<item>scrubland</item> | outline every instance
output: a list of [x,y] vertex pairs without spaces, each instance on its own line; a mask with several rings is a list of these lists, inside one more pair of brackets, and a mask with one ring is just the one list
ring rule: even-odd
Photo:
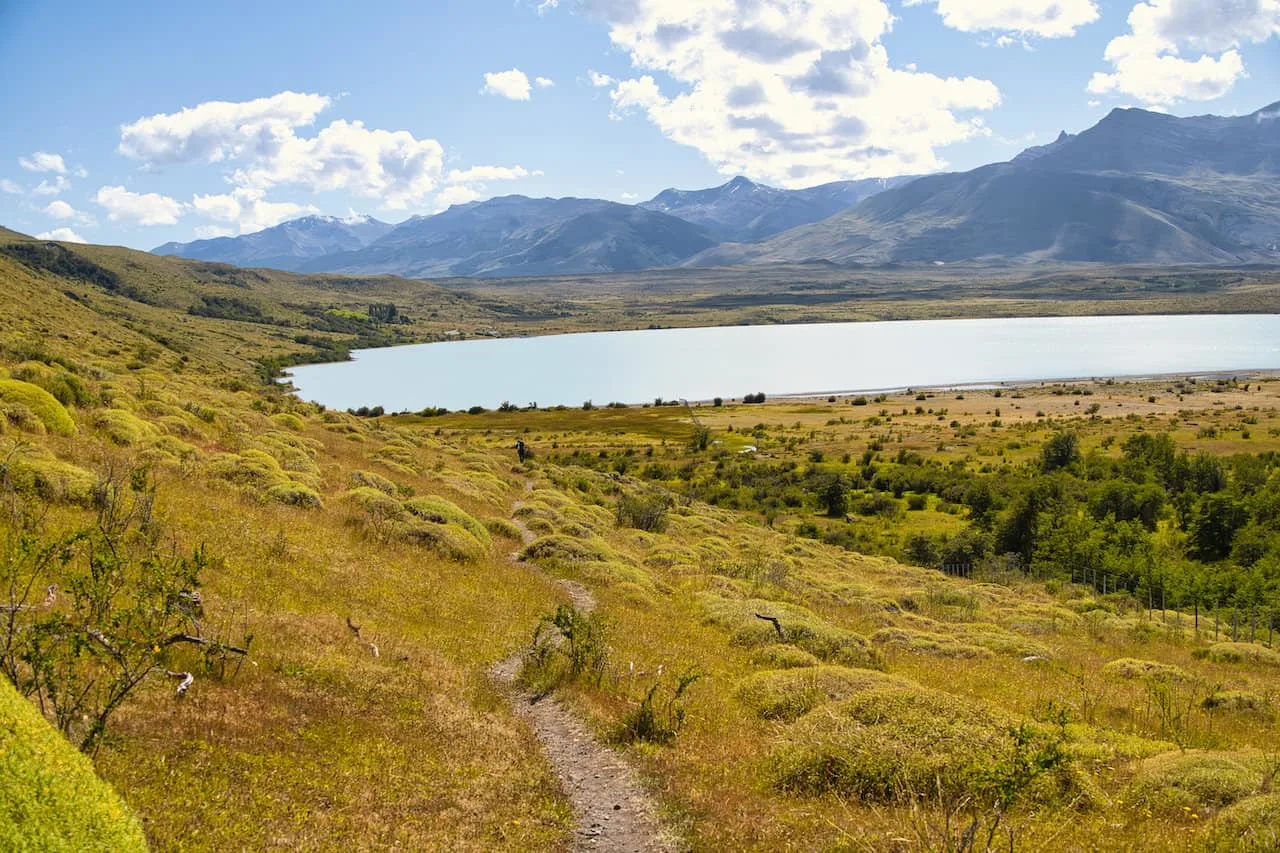
[[[274,367],[319,349],[405,333],[323,313],[359,306],[342,283],[232,281],[229,269],[88,246],[76,253],[92,265],[35,266],[0,255],[0,471],[3,483],[4,590],[18,625],[86,625],[121,644],[138,623],[111,622],[110,612],[142,613],[143,591],[121,589],[106,613],[85,613],[99,540],[117,550],[113,571],[197,569],[153,605],[213,645],[180,642],[137,650],[152,672],[119,703],[87,751],[159,850],[564,849],[573,819],[534,737],[487,674],[495,662],[526,648],[526,679],[555,692],[638,767],[688,850],[1276,849],[1280,660],[1255,618],[1249,636],[1188,594],[1159,606],[1137,592],[985,553],[960,578],[911,562],[913,535],[946,545],[974,523],[972,506],[926,494],[915,510],[862,472],[908,464],[900,449],[940,468],[1013,477],[1040,464],[1055,435],[1074,434],[1082,459],[1120,459],[1131,435],[1167,433],[1176,448],[1223,460],[1244,453],[1262,459],[1263,489],[1277,482],[1280,383],[1266,377],[1204,382],[1106,383],[953,391],[743,404],[358,417],[299,401],[261,378]],[[848,476],[847,519],[804,491],[796,501],[742,482],[750,465]],[[90,641],[55,658],[67,684],[103,683],[116,658]],[[432,323],[501,322],[501,314],[439,290]],[[191,314],[204,285],[292,325],[244,319],[244,305]],[[592,617],[575,617],[557,578],[583,583],[599,602]],[[33,703],[48,695],[19,655],[9,656]],[[538,645],[549,629],[579,633],[580,647]],[[86,716],[48,717],[83,743]],[[32,542],[68,555],[32,570]],[[1149,534],[1177,541],[1171,514]],[[198,586],[199,611],[172,604]],[[521,465],[512,447],[520,437],[534,453]],[[174,671],[194,678],[179,696]],[[9,651],[31,636],[9,630]]]

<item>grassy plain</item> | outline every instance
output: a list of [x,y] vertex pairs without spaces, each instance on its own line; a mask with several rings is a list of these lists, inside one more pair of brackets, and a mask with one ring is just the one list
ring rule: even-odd
[[[967,580],[795,535],[811,514],[795,507],[771,516],[693,501],[647,466],[713,466],[753,444],[756,458],[801,466],[860,455],[874,442],[971,467],[1034,458],[1043,439],[1070,424],[1089,450],[1141,429],[1172,429],[1180,446],[1218,454],[1280,450],[1280,381],[1250,378],[1248,390],[1176,382],[1112,383],[898,394],[856,405],[850,397],[747,404],[360,418],[300,402],[261,381],[260,361],[293,361],[329,341],[433,339],[452,332],[513,334],[644,325],[897,316],[878,312],[999,313],[1010,280],[965,291],[960,274],[904,274],[934,296],[907,303],[890,294],[892,273],[865,274],[880,290],[866,302],[819,268],[820,292],[845,294],[826,303],[706,304],[722,276],[664,286],[662,273],[564,294],[564,284],[412,283],[244,271],[99,247],[69,247],[99,268],[49,269],[0,254],[0,364],[11,380],[60,392],[76,434],[59,435],[29,405],[6,407],[0,446],[13,488],[42,503],[49,532],[93,523],[92,506],[75,485],[110,468],[146,466],[157,484],[157,512],[168,541],[181,550],[203,543],[214,559],[202,578],[206,626],[250,646],[249,660],[227,671],[176,649],[169,664],[197,675],[181,699],[163,677],[146,683],[115,715],[94,763],[138,815],[155,850],[563,849],[572,817],[535,741],[485,675],[566,598],[553,578],[573,578],[595,591],[606,626],[609,663],[599,684],[568,684],[563,693],[604,737],[615,737],[645,702],[679,731],[671,741],[620,746],[639,764],[689,850],[954,850],[973,820],[977,840],[1022,850],[1231,849],[1242,826],[1264,840],[1279,740],[1280,669],[1269,658],[1206,654],[1217,638],[1188,614],[1152,612],[1080,585],[1039,583],[1014,572]],[[1275,280],[1249,271],[1213,278],[1184,299],[1151,282],[1128,306],[1149,310],[1276,310]],[[618,522],[620,501],[668,494],[665,523],[644,531]],[[955,529],[960,519],[932,504],[882,534]],[[1098,273],[1059,273],[1089,283],[1080,301],[1049,303],[1107,312],[1116,304]],[[340,314],[392,301],[410,322],[385,329]],[[1151,667],[1107,665],[1126,658],[1177,667],[1178,678],[1148,678]],[[512,514],[540,538],[515,562],[507,555],[522,550]],[[711,430],[709,446],[694,450],[695,419]],[[695,671],[701,677],[677,700],[675,678]],[[535,451],[522,466],[511,449],[519,436]],[[763,301],[768,272],[742,289]],[[1228,694],[1253,698],[1206,707],[1203,700]]]

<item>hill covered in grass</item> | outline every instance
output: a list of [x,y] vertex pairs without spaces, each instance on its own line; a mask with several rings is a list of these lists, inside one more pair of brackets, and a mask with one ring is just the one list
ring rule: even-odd
[[[1095,517],[1090,484],[1155,476],[1156,466],[1125,466],[1130,438],[1161,435],[1209,472],[1193,499],[1248,497],[1249,521],[1266,532],[1280,440],[1280,384],[1268,377],[1126,386],[1109,383],[775,402],[359,417],[297,400],[265,378],[273,365],[374,338],[420,340],[452,330],[540,328],[496,291],[251,271],[103,247],[0,249],[0,565],[19,648],[39,625],[58,678],[105,700],[126,655],[130,673],[147,673],[114,709],[91,747],[96,768],[139,816],[152,849],[562,849],[578,827],[535,736],[488,674],[495,663],[523,654],[523,683],[553,694],[642,771],[667,823],[689,849],[937,849],[969,836],[1014,849],[1241,849],[1270,849],[1280,680],[1266,594],[1218,600],[1118,586],[1109,551],[1079,551],[1088,576],[1035,560],[1060,553],[1031,541],[1029,563],[988,547],[958,577],[917,542],[954,545],[1012,518],[1030,518],[1032,534],[1071,521],[1091,538],[1121,520]],[[1191,555],[1178,501],[1168,500],[1152,518],[1150,567],[1222,577],[1240,561]],[[84,713],[57,713],[47,675],[8,655],[5,672],[72,742],[87,743]],[[1063,471],[1044,471],[1045,450],[1064,432],[1077,436]],[[593,592],[595,614],[575,613],[561,579]],[[1265,546],[1240,591],[1269,590]],[[1025,500],[1043,475],[1059,487],[1029,512]],[[843,477],[844,511],[833,512],[830,484]],[[582,305],[541,328],[588,320]],[[534,455],[521,465],[512,448],[520,437]],[[109,564],[105,591],[90,582]]]

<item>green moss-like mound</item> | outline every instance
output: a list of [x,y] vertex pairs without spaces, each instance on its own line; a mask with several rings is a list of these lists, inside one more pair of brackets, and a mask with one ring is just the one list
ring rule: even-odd
[[390,480],[376,473],[362,470],[351,471],[349,478],[353,488],[369,487],[390,495],[395,495],[397,486]]
[[1156,756],[1143,762],[1133,781],[1126,801],[1145,806],[1154,812],[1173,814],[1189,809],[1203,815],[1215,811],[1259,792],[1268,776],[1277,769],[1274,760],[1255,754],[1191,750],[1184,753],[1172,753]]
[[758,716],[765,719],[794,720],[820,705],[848,698],[866,690],[888,686],[905,688],[911,686],[909,681],[874,670],[858,669],[834,666],[817,666],[758,673],[743,679],[737,690],[737,697]]
[[[1018,725],[1015,719],[940,692],[917,688],[883,687],[866,690],[843,702],[821,706],[793,724],[773,756],[775,783],[783,791],[814,795],[833,793],[878,802],[904,801],[937,795],[987,797],[1001,787],[1010,768],[1025,766],[1030,756],[1052,753],[1049,736]],[[1038,793],[1070,789],[1074,781],[1064,755],[1057,766],[1044,777],[1057,785],[1036,785]]]
[[464,529],[483,546],[487,547],[490,542],[489,533],[483,524],[451,502],[437,497],[424,497],[410,500],[404,503],[405,509],[415,517],[436,524],[456,524]]
[[307,509],[316,509],[322,507],[322,499],[316,491],[304,485],[296,483],[287,483],[271,486],[267,491],[267,498],[276,502]]
[[872,643],[881,647],[897,649],[909,653],[943,658],[974,659],[988,658],[993,655],[990,651],[982,647],[960,642],[953,638],[945,635],[926,632],[920,632],[902,628],[886,628],[875,631],[869,638]]
[[271,416],[270,419],[276,425],[295,432],[301,432],[304,428],[304,422],[296,415],[290,413],[282,412]]
[[[800,648],[824,661],[851,667],[881,667],[881,657],[862,635],[828,624],[811,611],[800,606],[762,599],[733,600],[711,593],[703,593],[698,596],[710,623],[729,629],[735,644],[748,647],[787,644]],[[758,614],[777,618],[782,628],[781,637],[771,622],[758,618]]]
[[1185,681],[1189,679],[1188,673],[1176,666],[1147,660],[1128,658],[1121,658],[1110,662],[1103,666],[1102,671],[1104,675],[1115,679],[1149,681]]
[[1280,793],[1271,793],[1251,797],[1224,809],[1215,817],[1197,846],[1201,850],[1218,853],[1272,853],[1280,849]]
[[16,454],[8,464],[8,475],[12,484],[21,493],[37,495],[47,501],[85,505],[91,501],[97,478],[94,474],[69,463],[59,460],[46,450],[38,447],[26,447]]
[[1215,662],[1236,664],[1253,663],[1275,666],[1280,666],[1280,653],[1259,644],[1242,642],[1225,642],[1213,645],[1206,651],[1198,651],[1196,656],[1204,656]]
[[34,414],[48,432],[66,436],[77,435],[76,425],[65,408],[54,396],[44,389],[35,385],[15,379],[0,379],[0,403],[8,403],[24,406]]
[[605,544],[562,535],[550,535],[538,539],[523,550],[520,558],[524,560],[555,560],[568,562],[607,561],[613,556]]
[[1201,706],[1208,710],[1215,711],[1246,712],[1268,717],[1274,716],[1274,709],[1271,702],[1265,697],[1248,691],[1228,690],[1216,692],[1204,699]]
[[25,853],[72,853],[145,851],[147,847],[140,825],[110,786],[95,775],[91,763],[44,721],[36,710],[14,690],[7,680],[0,678],[0,849]]
[[95,413],[92,424],[115,445],[131,446],[143,443],[155,437],[157,433],[153,425],[137,417],[131,412],[121,409],[108,409]]

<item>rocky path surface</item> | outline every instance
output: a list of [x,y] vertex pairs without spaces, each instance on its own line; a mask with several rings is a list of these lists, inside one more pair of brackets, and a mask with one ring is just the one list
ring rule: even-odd
[[[516,713],[528,722],[541,743],[554,772],[570,800],[574,814],[572,853],[603,850],[612,853],[673,853],[677,848],[671,836],[661,827],[653,801],[620,754],[600,743],[554,695],[535,700],[514,683],[522,661],[519,651],[492,667],[491,675],[506,689]],[[590,613],[597,605],[590,591],[574,581],[559,580],[579,612]],[[518,518],[512,516],[527,546],[535,536]],[[513,512],[523,504],[516,502]]]

